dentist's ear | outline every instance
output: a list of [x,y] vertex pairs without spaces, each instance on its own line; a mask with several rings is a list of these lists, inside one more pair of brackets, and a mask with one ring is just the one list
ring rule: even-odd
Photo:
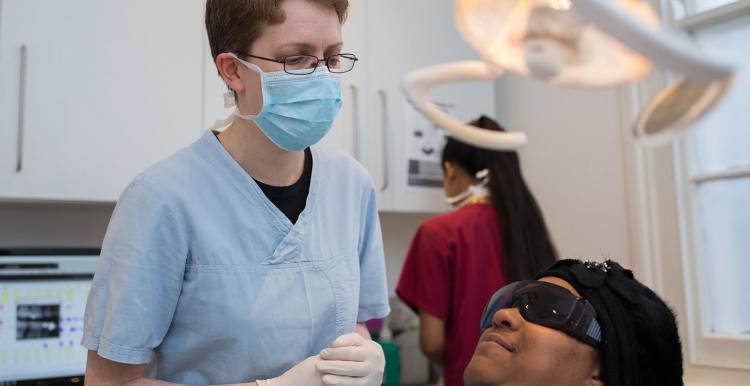
[[245,67],[233,54],[227,53],[222,53],[217,56],[216,61],[216,65],[219,72],[226,85],[235,93],[237,107],[240,113],[244,115],[252,114],[253,115],[259,114],[263,107],[263,100],[262,83],[260,69],[256,71]]
[[221,53],[216,57],[215,62],[220,75],[228,87],[238,93],[243,93],[245,90],[245,85],[241,78],[239,64],[233,55],[229,53]]

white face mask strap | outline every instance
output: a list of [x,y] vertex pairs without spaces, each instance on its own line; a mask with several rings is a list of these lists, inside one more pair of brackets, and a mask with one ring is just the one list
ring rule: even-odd
[[467,189],[467,190],[455,196],[450,197],[446,197],[445,200],[448,204],[455,206],[455,205],[472,196],[473,195],[470,189]]
[[[231,89],[224,93],[224,107],[227,108],[235,107],[234,112],[227,119],[223,120],[217,121],[214,127],[220,124],[227,127],[232,121],[234,116],[247,120],[257,118],[263,110],[262,106],[261,111],[256,114],[244,115],[240,114],[239,108],[236,102],[235,92]],[[260,74],[261,88],[262,91],[265,81],[263,75],[264,71],[254,64],[241,59],[235,53],[230,53],[231,56],[250,70]],[[262,99],[266,96],[261,92]]]
[[486,187],[486,183],[478,185],[472,185],[468,188],[467,192],[472,196],[480,198],[484,198],[489,196],[490,194],[489,190]]
[[489,183],[489,169],[486,168],[479,171],[474,176],[481,181],[477,184],[471,185],[467,191],[471,192],[472,196],[484,198],[485,197],[489,197],[490,193],[487,187]]
[[240,58],[235,54],[234,53],[230,53],[231,56],[241,63],[247,68],[256,72],[261,75],[265,72],[258,66],[252,63],[246,61]]
[[486,169],[479,170],[479,171],[475,173],[475,177],[480,180],[484,181],[488,181],[489,177],[489,169],[485,168]]
[[[247,120],[252,120],[260,115],[260,111],[258,114],[254,114],[242,115],[239,110],[239,108],[235,108],[233,115],[242,119]],[[262,113],[262,108],[261,111]]]
[[[235,94],[233,90],[229,89],[224,94],[224,108],[234,108],[233,112],[226,118],[222,120],[217,120],[210,130],[219,130],[228,127],[233,121],[235,117],[238,117],[246,120],[250,120],[259,116],[260,112],[255,115],[244,115],[240,114],[239,107],[237,106]],[[233,53],[229,54],[247,68],[258,73],[260,76],[261,84],[261,88],[263,87],[264,79],[263,75],[264,73],[257,65],[250,63],[239,58]],[[262,113],[263,108],[261,110]]]
[[209,130],[212,131],[221,131],[221,129],[228,127],[233,121],[237,110],[235,109],[227,118],[220,120],[216,120],[214,124]]

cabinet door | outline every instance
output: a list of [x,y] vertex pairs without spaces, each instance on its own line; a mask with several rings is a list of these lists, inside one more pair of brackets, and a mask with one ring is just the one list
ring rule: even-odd
[[[201,0],[133,0],[125,2],[105,2],[97,0],[3,0],[0,12],[0,95],[2,150],[0,154],[0,198],[30,200],[114,201],[131,179],[152,164],[190,143],[200,135],[202,67],[201,59],[202,5]],[[17,151],[21,152],[21,165],[16,165]],[[22,146],[16,149],[18,135],[22,136]]]
[[[376,133],[371,148],[377,149],[375,165],[378,183],[385,196],[381,209],[392,211],[419,212],[437,212],[445,210],[443,189],[439,184],[442,172],[439,162],[423,162],[428,159],[439,159],[442,147],[429,132],[434,130],[406,101],[400,89],[400,83],[405,74],[414,69],[452,61],[478,59],[478,54],[463,41],[456,28],[453,15],[454,5],[453,0],[379,0],[367,2],[369,87],[370,120]],[[468,121],[478,118],[480,114],[495,116],[494,82],[468,82],[448,85],[435,89],[431,99],[444,105],[458,119]],[[414,170],[416,160],[418,173],[409,173],[410,167]],[[425,187],[430,181],[435,181],[434,187]]]
[[347,152],[366,165],[363,146],[365,130],[364,125],[366,89],[367,85],[367,72],[368,64],[366,50],[366,8],[365,0],[350,0],[348,17],[342,28],[342,37],[344,44],[342,52],[356,54],[359,60],[352,71],[341,75],[343,105],[330,133],[324,138],[323,143],[337,147]]
[[341,75],[343,105],[332,129],[322,143],[337,147],[351,154],[356,160],[362,164],[372,177],[376,185],[377,199],[378,205],[382,208],[386,200],[383,185],[383,179],[378,177],[380,148],[375,146],[380,135],[374,126],[378,123],[372,119],[369,101],[374,97],[370,87],[373,68],[368,45],[369,33],[367,12],[372,0],[350,0],[348,17],[342,29],[342,36],[344,44],[342,52],[355,54],[359,59],[352,71]]

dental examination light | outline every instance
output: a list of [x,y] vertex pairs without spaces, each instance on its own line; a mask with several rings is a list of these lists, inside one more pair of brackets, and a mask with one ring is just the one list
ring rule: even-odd
[[445,113],[428,100],[429,89],[442,83],[467,80],[494,80],[506,71],[539,79],[554,85],[588,88],[614,87],[638,81],[648,75],[656,64],[685,76],[656,94],[640,112],[634,127],[634,135],[644,143],[653,145],[669,142],[677,133],[691,124],[714,106],[731,85],[733,69],[730,65],[709,59],[687,36],[661,26],[657,13],[643,0],[456,0],[455,18],[460,34],[481,56],[483,60],[442,64],[410,72],[403,81],[402,87],[409,101],[428,118],[457,138],[476,146],[490,149],[511,150],[523,147],[527,141],[525,134],[518,132],[500,133],[483,130],[462,123]]

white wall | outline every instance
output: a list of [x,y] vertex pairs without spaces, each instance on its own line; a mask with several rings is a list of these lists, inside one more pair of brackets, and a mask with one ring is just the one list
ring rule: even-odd
[[630,266],[630,256],[624,155],[619,103],[616,91],[577,90],[550,86],[537,81],[506,74],[497,83],[498,119],[506,129],[526,132],[529,138],[529,145],[520,152],[524,174],[544,213],[546,221],[562,257],[595,258],[609,257]]
[[413,236],[421,223],[435,214],[388,213],[383,211],[380,215],[381,226],[383,235],[389,293],[395,295],[395,288],[407,252]]

